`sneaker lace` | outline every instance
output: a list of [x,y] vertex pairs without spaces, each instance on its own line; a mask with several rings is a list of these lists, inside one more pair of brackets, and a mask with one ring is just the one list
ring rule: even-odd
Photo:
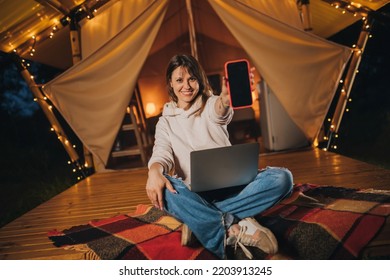
[[253,255],[251,253],[245,246],[243,243],[244,243],[247,245],[251,246],[256,242],[245,234],[247,230],[247,227],[245,226],[241,226],[240,229],[240,231],[236,239],[234,246],[235,250],[237,250],[237,245],[240,246],[244,253],[249,259],[253,259]]

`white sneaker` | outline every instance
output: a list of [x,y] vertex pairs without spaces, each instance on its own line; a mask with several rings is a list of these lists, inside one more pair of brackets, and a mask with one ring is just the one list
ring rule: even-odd
[[262,226],[253,218],[245,218],[238,223],[239,229],[233,225],[229,231],[230,235],[227,240],[227,245],[234,245],[236,250],[238,244],[242,248],[247,257],[251,259],[254,257],[250,252],[245,246],[249,246],[256,247],[268,254],[275,254],[278,250],[278,244],[276,239],[273,233],[268,229]]

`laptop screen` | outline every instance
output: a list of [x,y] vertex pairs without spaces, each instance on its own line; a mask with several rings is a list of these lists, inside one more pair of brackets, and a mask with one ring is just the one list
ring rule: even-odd
[[191,190],[195,192],[209,191],[218,189],[238,186],[247,184],[255,178],[258,172],[259,148],[259,143],[247,143],[230,146],[196,151],[191,152]]

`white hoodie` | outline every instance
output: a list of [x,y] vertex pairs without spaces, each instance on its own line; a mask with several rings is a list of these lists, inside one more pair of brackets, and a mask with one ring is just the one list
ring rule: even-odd
[[199,115],[195,114],[201,109],[201,96],[196,101],[187,111],[177,107],[176,103],[172,101],[164,105],[163,112],[156,126],[155,141],[153,149],[153,153],[149,161],[148,166],[149,167],[156,162],[160,163],[164,169],[164,173],[172,173],[182,178],[186,184],[190,184],[191,180],[190,171],[190,151],[199,150],[226,146],[230,146],[229,136],[227,130],[227,125],[231,120],[233,116],[233,111],[231,107],[225,116],[218,116],[215,110],[215,103],[219,96],[211,95],[208,100],[203,112]]

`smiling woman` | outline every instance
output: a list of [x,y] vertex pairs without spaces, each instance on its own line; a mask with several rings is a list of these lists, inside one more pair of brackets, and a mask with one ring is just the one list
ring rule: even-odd
[[183,67],[177,67],[172,73],[172,77],[170,81],[170,85],[176,97],[178,107],[184,109],[188,109],[195,97],[199,91],[199,84],[197,78],[189,73],[188,72],[187,68]]

